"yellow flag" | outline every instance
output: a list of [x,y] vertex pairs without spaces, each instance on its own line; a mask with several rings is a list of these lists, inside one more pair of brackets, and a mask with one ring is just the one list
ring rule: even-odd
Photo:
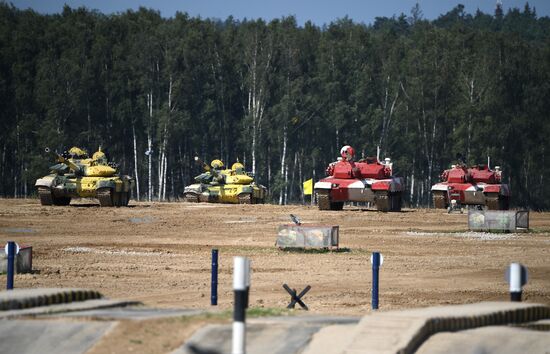
[[313,189],[313,181],[314,180],[310,179],[304,182],[303,183],[303,191],[304,195],[312,195]]

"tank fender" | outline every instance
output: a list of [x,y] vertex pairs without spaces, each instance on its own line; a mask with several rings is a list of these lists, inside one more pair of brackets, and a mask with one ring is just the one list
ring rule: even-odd
[[189,185],[184,188],[184,193],[192,193],[199,194],[201,193],[203,189],[201,184],[191,184],[193,185]]
[[110,188],[115,189],[116,187],[115,181],[111,180],[99,180],[96,185],[96,189],[105,188]]
[[445,183],[437,183],[431,187],[431,191],[440,191],[447,192],[448,190],[449,185]]
[[485,193],[499,193],[501,189],[501,186],[497,184],[493,185],[485,185],[483,190],[484,190]]
[[399,192],[403,190],[404,181],[402,177],[395,177],[391,179],[373,182],[371,185],[371,189],[374,191],[380,191]]
[[329,190],[332,188],[332,184],[330,182],[320,181],[315,183],[314,188],[315,190],[320,189],[325,190]]
[[35,186],[38,187],[44,187],[51,188],[54,186],[55,176],[45,176],[47,177],[40,178],[35,182]]
[[239,194],[244,194],[242,193],[249,194],[253,193],[253,187],[251,186],[243,186]]
[[390,190],[391,188],[391,181],[379,181],[371,184],[371,189],[374,191],[379,191]]
[[505,184],[492,184],[490,185],[485,185],[484,190],[482,190],[486,193],[498,193],[504,196],[509,196],[510,194],[509,186]]

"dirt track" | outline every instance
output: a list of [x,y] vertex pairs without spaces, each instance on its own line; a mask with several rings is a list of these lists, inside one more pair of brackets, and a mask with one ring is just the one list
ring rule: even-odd
[[[391,309],[509,299],[503,270],[512,262],[520,262],[529,268],[529,282],[523,291],[526,301],[550,304],[550,213],[531,213],[531,233],[517,234],[467,233],[467,216],[458,214],[448,215],[443,211],[406,209],[401,213],[385,213],[348,207],[343,211],[321,211],[309,206],[234,205],[172,203],[130,203],[131,208],[100,208],[97,204],[83,202],[66,207],[42,207],[37,200],[0,200],[0,245],[9,240],[32,245],[34,274],[16,275],[15,287],[83,287],[98,290],[108,297],[139,300],[148,305],[162,307],[210,308],[210,252],[215,246],[220,251],[219,308],[228,309],[232,307],[231,279],[232,257],[238,254],[252,258],[251,307],[285,308],[289,298],[281,284],[286,283],[299,290],[310,284],[312,289],[303,299],[314,313],[362,315],[370,311],[370,251],[380,251],[384,256],[384,263],[380,273],[380,309]],[[344,252],[312,253],[280,251],[274,247],[278,225],[289,223],[291,213],[301,217],[303,223],[340,225],[340,246]],[[6,281],[4,274],[0,279],[3,285]]]

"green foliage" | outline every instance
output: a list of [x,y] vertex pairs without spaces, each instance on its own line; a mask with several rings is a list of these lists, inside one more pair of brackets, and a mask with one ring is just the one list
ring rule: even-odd
[[[451,164],[457,151],[465,155],[469,163],[484,163],[489,155],[493,165],[501,165],[513,191],[513,204],[545,210],[550,206],[550,186],[544,183],[548,170],[550,122],[550,18],[538,16],[529,5],[503,13],[500,8],[493,14],[468,14],[460,4],[434,21],[424,20],[418,4],[409,14],[377,19],[373,25],[358,24],[345,17],[320,28],[308,22],[301,28],[293,16],[274,20],[237,21],[231,17],[223,21],[194,18],[183,12],[167,20],[156,11],[144,9],[111,15],[66,6],[60,15],[41,15],[0,2],[0,124],[0,196],[21,196],[31,194],[34,180],[47,172],[50,162],[42,153],[45,146],[60,150],[79,144],[93,152],[100,144],[125,173],[139,174],[141,195],[148,193],[148,138],[152,143],[152,183],[159,198],[159,179],[164,178],[168,198],[176,198],[198,172],[192,160],[197,154],[205,159],[222,158],[228,165],[238,159],[251,171],[253,164],[259,182],[269,187],[274,201],[284,194],[283,202],[299,202],[301,181],[323,176],[326,165],[335,159],[342,144],[352,144],[361,155],[374,156],[379,145],[383,156],[391,156],[400,175],[406,177],[409,189],[414,183],[411,204],[428,205],[430,188],[443,168]],[[137,153],[134,162],[134,131]]]

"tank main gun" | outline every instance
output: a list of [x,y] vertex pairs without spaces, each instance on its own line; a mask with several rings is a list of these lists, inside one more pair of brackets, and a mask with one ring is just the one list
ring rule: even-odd
[[83,175],[85,171],[83,166],[77,164],[72,161],[64,156],[57,153],[57,152],[53,151],[47,147],[46,147],[44,151],[54,156],[55,157],[57,162],[67,165],[75,174],[79,175]]
[[209,165],[207,164],[201,159],[197,156],[195,156],[194,159],[196,162],[196,163],[201,165],[203,169],[207,172],[210,172],[211,169]]

